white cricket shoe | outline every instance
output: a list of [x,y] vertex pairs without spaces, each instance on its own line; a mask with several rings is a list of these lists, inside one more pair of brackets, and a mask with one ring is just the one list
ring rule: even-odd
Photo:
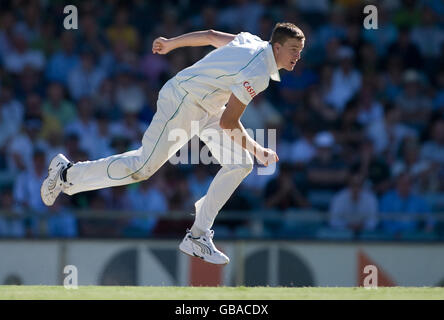
[[48,206],[52,206],[60,193],[63,189],[64,184],[66,184],[62,179],[61,175],[64,168],[66,168],[70,162],[63,154],[57,154],[51,161],[48,170],[48,176],[43,182],[41,188],[41,197],[44,204]]
[[212,230],[207,231],[206,234],[196,238],[192,236],[191,231],[187,229],[186,235],[183,240],[179,246],[179,249],[186,254],[195,257],[201,258],[203,261],[214,264],[223,265],[228,264],[230,260],[227,256],[216,248],[213,242],[214,231]]

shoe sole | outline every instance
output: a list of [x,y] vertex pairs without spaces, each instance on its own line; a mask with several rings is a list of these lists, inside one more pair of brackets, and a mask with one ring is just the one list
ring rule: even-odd
[[[50,176],[51,165],[54,160],[59,156],[57,154],[51,161],[48,170],[48,174],[44,181],[43,182],[40,190],[42,202],[47,206],[51,206],[54,204],[55,200],[51,203],[50,204],[45,202],[43,194],[44,194],[44,190],[48,189],[47,183]],[[58,173],[56,173],[55,177],[57,177],[57,174],[59,174],[59,170]]]
[[206,260],[202,257],[196,255],[192,255],[189,253],[181,249],[179,245],[179,250],[183,253],[193,258],[198,258],[199,260],[212,265],[216,265],[223,266],[227,265],[230,261],[221,264],[210,262]]
[[41,194],[41,198],[43,203],[47,206],[51,206],[53,205],[55,201],[51,203],[46,203],[44,199],[45,199],[44,194],[44,190],[46,190],[48,189],[47,185],[49,177],[49,173],[48,175],[43,182],[40,190]]

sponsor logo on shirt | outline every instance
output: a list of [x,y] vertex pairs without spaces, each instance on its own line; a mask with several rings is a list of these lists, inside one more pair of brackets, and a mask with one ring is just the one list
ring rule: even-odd
[[252,87],[248,81],[245,81],[243,84],[243,85],[246,89],[246,90],[249,94],[252,97],[250,98],[254,98],[256,96],[256,92],[255,91]]

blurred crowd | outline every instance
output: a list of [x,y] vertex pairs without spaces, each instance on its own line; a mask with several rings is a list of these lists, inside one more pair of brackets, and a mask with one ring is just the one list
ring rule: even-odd
[[[275,173],[261,176],[256,169],[249,175],[226,205],[223,211],[244,211],[253,214],[262,210],[275,210],[277,215],[300,210],[317,210],[328,212],[328,218],[317,235],[370,234],[400,237],[411,233],[440,234],[440,222],[434,214],[444,210],[444,31],[444,3],[439,0],[383,0],[375,2],[378,12],[378,29],[364,29],[363,1],[353,0],[283,0],[161,1],[69,1],[78,7],[78,30],[64,30],[63,1],[18,1],[0,1],[0,206],[0,236],[17,237],[147,236],[169,230],[158,222],[170,211],[194,212],[194,201],[204,195],[218,169],[217,165],[166,165],[148,180],[138,184],[84,193],[71,197],[61,196],[53,207],[45,207],[40,198],[40,186],[47,173],[47,166],[51,158],[61,151],[72,161],[92,160],[138,148],[142,137],[156,110],[157,93],[167,80],[211,51],[210,47],[180,48],[166,55],[152,55],[151,43],[157,36],[170,37],[197,30],[214,29],[232,33],[249,32],[268,40],[275,23],[281,21],[295,22],[306,35],[305,49],[293,72],[281,71],[281,82],[270,82],[270,87],[253,100],[242,117],[244,127],[254,129],[277,129],[277,150],[280,160]],[[77,218],[76,212],[86,209],[101,211],[119,210],[127,212],[128,219],[113,221]],[[296,232],[283,223],[269,225],[271,234],[285,230],[290,236]],[[242,223],[226,223],[227,232],[235,232]],[[38,216],[50,217],[42,222]]]

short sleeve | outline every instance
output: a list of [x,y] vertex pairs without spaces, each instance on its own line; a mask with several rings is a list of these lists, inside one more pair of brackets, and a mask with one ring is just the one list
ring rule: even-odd
[[262,42],[264,40],[262,40],[257,36],[247,32],[242,32],[238,34],[237,34],[234,40],[234,43],[237,44],[242,44],[255,42],[260,41]]
[[255,96],[266,88],[266,85],[264,85],[263,80],[257,78],[255,79],[248,79],[242,80],[233,84],[230,88],[232,92],[242,103],[246,105],[250,103]]

